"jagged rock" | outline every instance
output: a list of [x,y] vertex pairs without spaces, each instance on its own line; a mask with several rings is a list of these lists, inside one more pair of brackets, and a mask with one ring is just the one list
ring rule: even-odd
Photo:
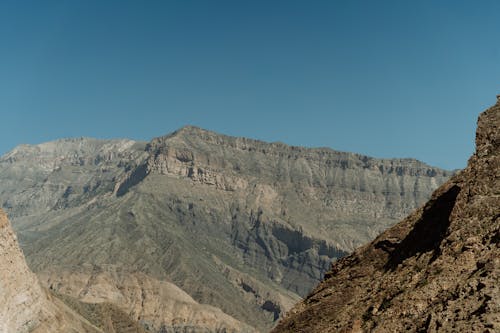
[[397,225],[378,236],[373,242],[358,249],[351,255],[336,262],[325,278],[304,301],[296,305],[272,332],[280,332],[495,332],[500,332],[500,114],[500,100],[496,105],[482,113],[479,118],[476,139],[476,152],[470,159],[467,167],[434,192],[431,200]]

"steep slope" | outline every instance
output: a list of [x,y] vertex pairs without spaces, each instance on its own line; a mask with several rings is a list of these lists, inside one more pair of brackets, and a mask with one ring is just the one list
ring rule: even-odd
[[[0,201],[12,215],[31,268],[45,277],[43,281],[59,281],[52,286],[56,292],[65,291],[81,301],[86,297],[71,286],[75,276],[93,276],[95,270],[102,270],[116,281],[107,284],[111,289],[141,273],[152,281],[172,283],[186,292],[198,303],[215,306],[227,314],[260,330],[267,330],[321,279],[332,261],[347,254],[360,244],[370,239],[424,202],[433,190],[447,179],[451,173],[411,160],[383,160],[325,149],[309,149],[221,135],[193,127],[186,127],[170,135],[154,139],[147,145],[126,140],[104,141],[89,139],[62,140],[37,146],[22,146],[0,159]],[[154,315],[160,311],[158,303],[168,302],[166,294],[145,298],[143,307],[135,307],[134,287],[121,293],[129,302],[125,311],[136,319],[141,312],[141,321],[155,330],[176,324],[170,315],[165,320]],[[217,316],[227,321],[227,328],[235,327],[231,317]],[[103,302],[114,302],[112,293],[104,293]],[[186,314],[184,321],[209,317]]]
[[476,138],[476,151],[469,161],[467,168],[453,177],[436,191],[429,202],[398,224],[382,234],[369,244],[357,250],[350,256],[337,261],[322,283],[302,302],[297,305],[272,332],[500,332],[500,119],[500,98],[497,104],[480,115]]
[[194,127],[186,127],[170,135],[154,139],[148,146],[150,154],[147,164],[148,173],[152,175],[163,175],[190,180],[193,185],[204,185],[210,189],[217,189],[235,196],[244,195],[244,205],[262,209],[269,217],[294,227],[301,227],[306,234],[322,239],[333,240],[341,250],[350,251],[367,239],[374,237],[381,229],[403,217],[427,200],[430,193],[451,174],[410,159],[381,160],[351,153],[340,152],[324,148],[313,148],[291,147],[281,143],[267,143],[250,139],[229,137]]
[[65,306],[62,302],[50,296],[40,285],[36,277],[29,269],[25,262],[24,257],[17,243],[16,237],[4,212],[0,209],[0,300],[0,332],[14,332],[18,333],[29,332],[89,332],[96,333],[101,331]]

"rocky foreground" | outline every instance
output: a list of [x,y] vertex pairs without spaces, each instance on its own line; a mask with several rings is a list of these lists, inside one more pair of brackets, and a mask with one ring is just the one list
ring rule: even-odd
[[467,168],[453,177],[436,191],[426,204],[401,222],[380,235],[374,241],[335,263],[324,279],[305,300],[294,307],[272,332],[458,332],[500,332],[500,98],[497,104],[480,115],[476,137],[476,153],[470,158]]

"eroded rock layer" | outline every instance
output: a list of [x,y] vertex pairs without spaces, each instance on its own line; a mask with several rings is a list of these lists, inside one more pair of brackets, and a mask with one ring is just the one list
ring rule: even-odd
[[[36,272],[44,275],[43,281],[55,281],[54,290],[81,301],[90,301],[89,296],[72,284],[82,277],[92,277],[100,270],[107,284],[90,285],[105,294],[98,302],[109,303],[123,298],[127,302],[119,309],[155,331],[182,323],[186,328],[206,326],[210,330],[255,329],[266,332],[287,310],[321,280],[333,260],[344,256],[425,202],[433,191],[452,174],[412,159],[380,159],[323,148],[311,149],[225,136],[194,127],[185,127],[172,134],[154,139],[148,144],[125,140],[65,139],[34,146],[23,145],[0,158],[0,202],[12,217],[30,266]],[[140,285],[115,291],[136,278],[141,273],[148,281],[172,284],[188,294],[196,303],[181,317],[170,316],[161,305],[167,295],[150,294],[140,307],[135,292],[149,289]],[[219,308],[222,312],[216,315],[211,307]]]

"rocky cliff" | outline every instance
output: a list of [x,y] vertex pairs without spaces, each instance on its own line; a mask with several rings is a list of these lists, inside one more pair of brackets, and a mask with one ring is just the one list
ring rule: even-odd
[[51,332],[82,332],[97,333],[102,331],[71,310],[59,300],[53,297],[42,288],[35,275],[29,270],[22,253],[17,243],[17,239],[4,212],[0,209],[0,300],[0,332],[11,333],[36,332],[40,333]]
[[[126,301],[121,309],[155,331],[181,323],[185,326],[208,327],[213,330],[249,329],[243,322],[261,331],[268,329],[321,279],[333,260],[344,256],[422,204],[452,173],[410,159],[378,159],[324,148],[312,149],[226,136],[193,127],[186,127],[169,135],[154,139],[147,144],[124,140],[67,139],[35,146],[21,146],[0,159],[0,202],[12,216],[29,264],[55,292],[62,293],[81,301],[89,300],[81,284],[73,285],[77,281],[97,275],[107,281],[100,301],[112,303],[121,297]],[[140,307],[135,292],[149,289],[144,286],[122,287],[133,282],[138,273],[152,283],[169,283],[188,293],[196,304],[181,318],[155,315],[168,310],[159,306],[169,298],[167,294],[148,294]],[[217,315],[211,310],[202,316],[195,313],[209,309],[208,304],[223,311]],[[195,318],[220,318],[219,322],[211,320],[191,322]]]
[[496,105],[481,114],[479,118],[476,139],[476,153],[470,158],[467,168],[453,177],[436,191],[427,203],[401,222],[380,235],[375,240],[335,263],[324,279],[304,301],[295,306],[272,332],[500,332],[500,105],[500,100]]

